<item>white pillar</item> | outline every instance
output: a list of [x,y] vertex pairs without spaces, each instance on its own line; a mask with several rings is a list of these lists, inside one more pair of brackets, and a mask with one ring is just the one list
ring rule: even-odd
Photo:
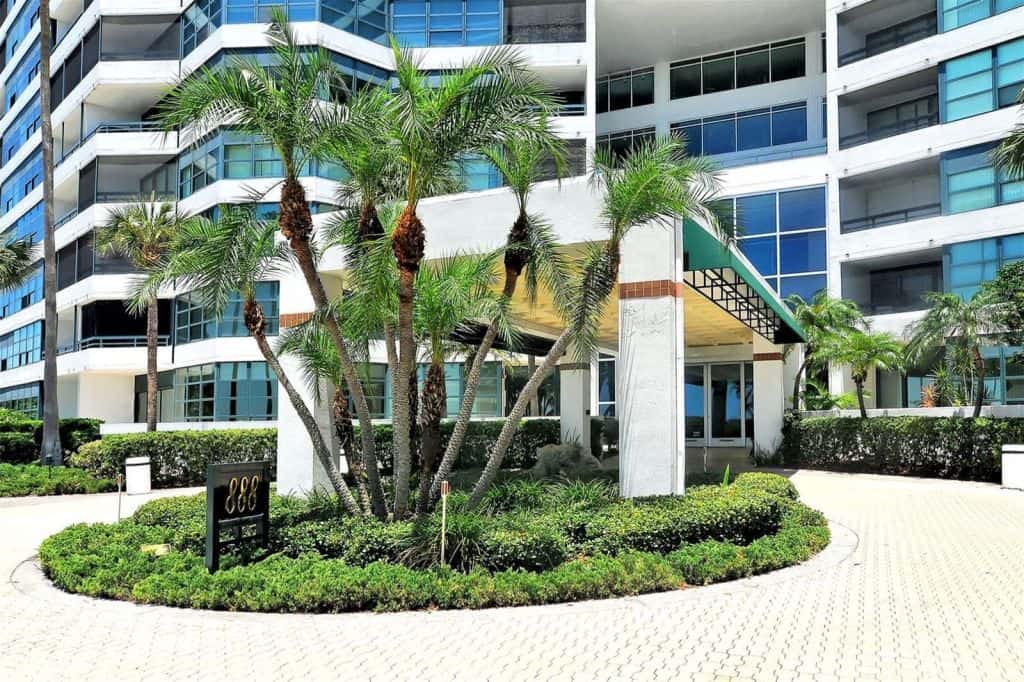
[[619,353],[616,372],[620,442],[620,491],[626,497],[662,494],[681,494],[684,489],[685,467],[684,393],[684,335],[682,230],[645,225],[632,231],[623,243],[619,298]]
[[787,383],[783,357],[783,347],[771,343],[755,332],[753,345],[754,451],[774,452],[781,443],[783,420],[787,398],[787,386],[792,389],[792,381]]
[[573,360],[571,354],[559,366],[561,442],[576,442],[580,444],[584,452],[589,452],[591,444],[590,431],[590,400],[591,396],[590,367],[589,363],[578,363]]
[[[278,397],[277,439],[278,467],[278,492],[282,494],[304,494],[314,489],[331,490],[326,473],[316,456],[307,431],[285,392],[279,386]],[[304,382],[297,360],[291,356],[280,357],[283,369],[313,415],[334,455],[336,466],[340,458],[333,432],[330,412],[333,387],[321,386],[322,401],[318,404]],[[301,277],[294,275],[280,279],[280,301],[281,327],[291,326],[304,320],[314,309],[307,285]]]

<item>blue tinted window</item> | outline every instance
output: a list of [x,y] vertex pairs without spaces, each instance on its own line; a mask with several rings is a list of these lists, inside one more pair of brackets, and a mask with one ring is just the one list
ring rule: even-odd
[[42,182],[42,163],[41,150],[39,150],[19,166],[19,167],[0,187],[0,215],[9,211],[22,199],[35,189]]
[[775,275],[777,269],[776,236],[769,237],[742,239],[739,243],[741,251],[762,275],[767,276]]
[[38,73],[40,55],[38,46],[34,46],[26,55],[8,78],[5,84],[5,93],[4,112],[9,111],[13,105],[26,91],[33,80],[37,77]]
[[1024,84],[1024,39],[1020,39],[947,61],[942,66],[943,76],[940,91],[942,102],[943,121],[952,121],[1014,105],[1019,92]]
[[789,108],[773,108],[772,115],[772,145],[779,145],[807,141],[807,122],[806,103],[798,106]]
[[732,152],[736,151],[736,124],[733,116],[728,118],[710,119],[705,120],[703,131],[703,146],[705,155],[712,155]]
[[766,194],[736,198],[736,221],[741,235],[750,235],[772,233],[776,232],[776,193]]
[[825,275],[809,275],[811,276],[788,277],[784,277],[780,279],[779,293],[783,299],[793,294],[797,294],[805,300],[809,301],[820,291],[826,288],[826,279]]
[[945,286],[948,292],[955,293],[966,299],[971,297],[985,282],[994,278],[1002,265],[1024,258],[1024,234],[952,244],[946,247],[947,266]]
[[40,123],[40,111],[38,94],[33,101],[22,110],[3,135],[2,146],[2,159],[0,159],[0,165],[7,163],[27,141],[38,128]]
[[779,193],[779,231],[786,231],[819,228],[826,226],[826,213],[825,190],[823,187]]
[[42,361],[42,321],[37,321],[8,333],[0,337],[0,371],[4,371]]
[[9,27],[5,44],[5,58],[8,62],[12,59],[18,48],[31,29],[37,18],[39,9],[39,0],[28,0],[19,12],[15,19]]
[[737,150],[744,150],[761,148],[771,146],[771,115],[767,109],[757,113],[749,112],[739,115],[737,122]]
[[992,156],[993,144],[986,144],[942,154],[940,163],[943,211],[948,214],[977,210],[1024,200],[1024,181],[1013,178],[994,168]]
[[475,45],[496,45],[501,43],[502,18],[500,0],[394,0],[390,5],[391,22],[392,30],[397,40],[403,45],[413,47]]
[[702,126],[700,121],[683,123],[673,128],[673,132],[684,137],[684,141],[686,153],[691,156],[699,156],[703,154],[702,133]]
[[779,237],[780,267],[781,274],[789,274],[803,272],[821,271],[826,269],[826,240],[824,231],[783,235]]

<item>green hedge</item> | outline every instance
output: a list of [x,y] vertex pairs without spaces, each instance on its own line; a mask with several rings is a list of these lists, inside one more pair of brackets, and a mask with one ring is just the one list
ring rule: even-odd
[[207,465],[211,463],[238,462],[264,460],[272,462],[272,477],[276,471],[277,429],[223,429],[225,430],[152,432],[109,435],[100,440],[83,445],[71,459],[71,463],[101,477],[113,477],[124,468],[124,462],[127,457],[146,456],[151,460],[152,485],[157,488],[178,487],[204,484]]
[[[521,421],[502,463],[503,468],[530,468],[536,463],[536,452],[539,447],[560,443],[560,423],[558,419],[540,418]],[[469,425],[456,466],[457,469],[476,469],[485,467],[489,447],[497,438],[504,424],[504,420],[472,420]],[[393,430],[390,424],[374,424],[375,450],[383,472],[388,473],[392,472],[393,454]],[[444,420],[441,425],[443,447],[447,446],[454,424],[453,420]],[[360,442],[356,437],[356,446]]]
[[793,420],[787,424],[780,452],[783,466],[826,469],[840,471],[935,477],[954,479],[999,482],[1001,475],[1001,448],[1003,444],[1024,443],[1024,419],[1008,418],[915,417],[915,416],[868,418],[815,417]]
[[[203,495],[153,501],[119,524],[74,525],[42,542],[39,553],[44,570],[60,588],[88,595],[186,607],[259,611],[333,612],[370,609],[475,608],[564,602],[675,589],[684,584],[703,584],[757,574],[805,560],[828,544],[829,534],[824,517],[792,499],[778,477],[750,477],[744,485],[696,489],[684,497],[629,501],[613,499],[611,486],[601,483],[548,484],[539,498],[533,482],[506,484],[491,496],[492,512],[472,514],[464,511],[465,496],[453,496],[447,547],[452,566],[437,566],[437,515],[413,522],[387,524],[340,514],[336,500],[323,496],[306,501],[274,496],[271,503],[272,555],[226,555],[222,570],[210,576],[202,560]],[[658,529],[654,543],[648,530],[670,515],[683,530]],[[168,543],[175,549],[160,557],[140,551],[142,545]],[[594,537],[607,537],[610,553],[588,553]],[[588,527],[586,519],[616,519]]]
[[51,495],[106,492],[117,490],[115,480],[96,478],[82,470],[63,466],[47,467],[36,464],[18,464],[0,463],[0,497]]
[[[24,416],[22,413],[0,408],[0,462],[23,463],[33,462],[39,460],[42,438],[42,421]],[[60,421],[60,434],[62,446],[66,454],[74,453],[85,443],[99,439],[101,419],[69,418]]]

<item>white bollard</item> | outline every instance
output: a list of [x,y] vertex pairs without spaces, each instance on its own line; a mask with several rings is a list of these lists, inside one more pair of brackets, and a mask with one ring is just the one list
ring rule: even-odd
[[140,494],[145,494],[151,492],[151,466],[149,457],[131,457],[125,459],[125,468],[126,490],[127,494],[131,495]]
[[1008,445],[1003,445],[1001,462],[1002,470],[1002,487],[1023,490],[1024,490],[1024,445]]

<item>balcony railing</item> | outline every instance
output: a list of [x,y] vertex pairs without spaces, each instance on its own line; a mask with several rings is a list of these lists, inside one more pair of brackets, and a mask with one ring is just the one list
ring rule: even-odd
[[854,219],[841,221],[841,232],[845,233],[904,223],[929,217],[941,215],[941,204],[935,203],[906,209],[881,213]]
[[845,136],[840,138],[840,148],[846,148],[891,137],[897,135],[939,124],[939,116],[938,111],[911,119],[900,121],[896,123]]
[[[895,49],[902,46],[937,34],[937,16],[935,12],[927,14],[896,25],[868,36],[868,44],[863,48],[839,55],[839,65],[842,66]],[[869,40],[874,36],[876,40]]]
[[78,215],[79,211],[76,207],[62,216],[56,220],[54,224],[54,230],[66,224],[72,220]]
[[586,26],[584,21],[566,23],[510,24],[506,25],[505,40],[506,44],[531,44],[554,43],[585,42],[586,38]]
[[127,121],[125,122],[102,122],[93,127],[83,138],[70,147],[63,150],[60,157],[57,161],[58,166],[96,134],[126,132],[159,132],[165,129],[159,123],[152,121]]
[[[140,336],[97,336],[84,338],[71,344],[66,344],[58,348],[58,354],[61,354],[96,348],[133,348],[146,347],[147,343],[146,335]],[[166,346],[170,344],[170,335],[158,335],[158,346]]]
[[144,61],[179,60],[179,51],[177,48],[171,49],[120,49],[104,48],[100,56],[101,61]]

